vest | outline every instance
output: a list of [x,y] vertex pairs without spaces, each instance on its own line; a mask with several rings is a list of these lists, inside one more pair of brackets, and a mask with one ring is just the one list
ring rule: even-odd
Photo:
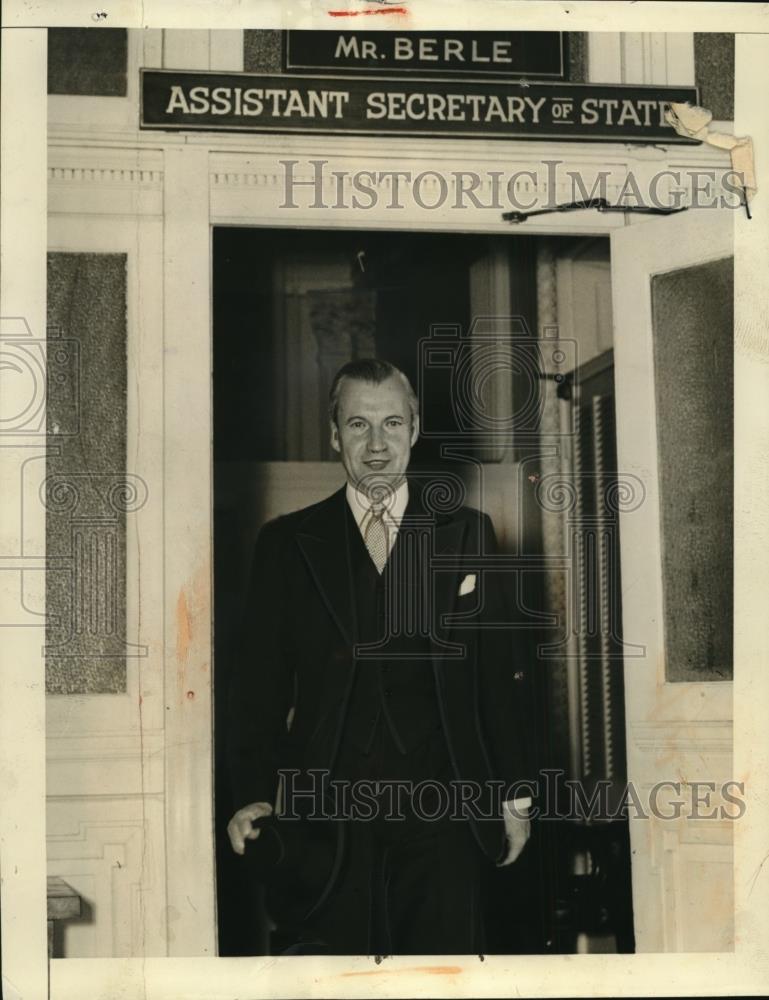
[[[408,635],[409,590],[420,577],[420,568],[404,539],[405,531],[399,531],[390,556],[381,575],[377,572],[352,513],[348,508],[348,547],[355,600],[357,652],[354,683],[346,717],[344,740],[349,740],[361,753],[370,754],[378,726],[386,726],[393,750],[400,755],[410,754],[441,731],[440,717],[429,637],[420,634]],[[396,600],[400,606],[398,612],[393,611]]]

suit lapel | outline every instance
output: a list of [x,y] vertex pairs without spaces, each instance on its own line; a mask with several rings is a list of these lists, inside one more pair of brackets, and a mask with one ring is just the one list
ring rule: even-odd
[[459,557],[463,550],[465,527],[463,522],[444,514],[437,514],[425,504],[423,489],[416,479],[410,481],[409,501],[406,512],[407,516],[411,515],[415,524],[422,523],[424,531],[431,535],[429,543],[422,551],[428,565],[421,571],[430,573],[430,605],[427,612],[430,617],[430,638],[433,658],[435,663],[447,656],[452,656],[453,646],[448,648],[446,640],[448,628],[440,626],[442,619],[453,611],[458,590],[459,570],[439,569],[435,564],[434,557],[449,556]]
[[[434,627],[432,631],[433,655],[441,659],[452,654],[446,647],[450,626],[441,627],[441,623],[445,616],[450,615],[454,610],[459,585],[460,573],[458,569],[437,570],[433,572],[433,587]],[[436,524],[434,539],[434,556],[461,556],[465,527],[461,522],[449,520]]]
[[321,596],[340,631],[349,645],[353,646],[356,639],[354,596],[352,592],[346,493],[344,487],[313,510],[302,523],[297,532],[297,541]]

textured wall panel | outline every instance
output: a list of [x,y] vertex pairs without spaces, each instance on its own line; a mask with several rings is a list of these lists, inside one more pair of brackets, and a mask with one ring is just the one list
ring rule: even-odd
[[49,388],[47,420],[49,441],[43,499],[46,505],[46,540],[49,565],[46,587],[47,623],[46,685],[49,693],[118,693],[126,690],[125,633],[125,517],[135,498],[136,485],[126,478],[126,258],[123,254],[53,253],[48,258],[48,327]]
[[280,31],[271,29],[250,29],[244,31],[244,71],[255,73],[282,73],[281,47],[282,43]]
[[126,29],[88,28],[48,28],[48,94],[64,95],[123,97],[127,94],[127,33]]
[[712,112],[716,120],[732,121],[734,117],[734,72],[735,46],[733,33],[694,33],[695,66],[695,81],[700,90],[700,103]]
[[669,681],[726,680],[732,678],[733,460],[733,259],[729,258],[657,276],[652,281],[661,514],[666,675]]

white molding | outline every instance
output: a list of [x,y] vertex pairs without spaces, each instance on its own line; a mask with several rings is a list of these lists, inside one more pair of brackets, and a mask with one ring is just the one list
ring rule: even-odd
[[663,36],[666,48],[667,84],[673,86],[695,86],[694,33],[682,33],[667,33]]
[[73,798],[100,798],[106,796],[122,798],[146,795],[162,795],[164,791],[164,755],[165,745],[163,729],[151,730],[143,729],[140,734],[135,731],[77,735],[79,736],[49,735],[46,741],[47,800]]
[[[734,946],[734,899],[732,828],[728,821],[693,820],[683,817],[678,822],[650,820],[651,857],[653,861],[646,874],[650,889],[654,888],[660,901],[660,920],[654,925],[649,925],[636,940],[636,950],[646,952],[731,952]],[[699,893],[696,910],[708,913],[708,921],[690,920],[693,900]]]
[[[422,170],[440,170],[452,185],[454,176],[478,169],[478,151],[456,145],[432,151],[423,162],[421,150],[394,149],[386,162],[361,144],[351,154],[344,146],[307,149],[306,145],[254,152],[214,151],[211,157],[211,210],[213,223],[232,224],[376,228],[409,227],[433,230],[470,230],[479,232],[603,234],[626,226],[621,213],[576,212],[535,217],[516,227],[502,221],[502,212],[512,206],[505,189],[509,178],[515,175],[515,197],[522,206],[575,200],[575,188],[569,172],[578,173],[588,192],[601,172],[607,172],[606,197],[618,197],[630,171],[643,192],[655,174],[669,169],[674,162],[679,170],[728,170],[728,156],[711,148],[599,146],[508,143],[503,150],[493,145],[483,158],[483,185],[478,190],[481,209],[464,198],[457,209],[452,186],[438,209],[424,208],[414,201],[410,184],[402,187],[401,208],[390,207],[392,186],[387,180],[372,185],[378,193],[375,206],[365,209],[353,207],[350,189],[346,187],[340,204],[335,173],[350,174],[360,170],[410,171],[413,178]],[[491,173],[501,175],[499,202],[493,204]],[[321,174],[322,196],[316,199],[315,189],[296,182],[311,181]],[[295,185],[289,198],[286,194],[286,171],[291,169]],[[316,160],[325,161],[322,167],[315,167]],[[292,167],[285,166],[285,161],[296,161]]]
[[84,913],[80,920],[67,921],[63,928],[65,956],[74,958],[166,955],[166,921],[163,852],[163,803],[151,797],[135,798],[115,796],[109,800],[88,797],[48,801],[48,874],[61,876],[82,896]]
[[163,36],[163,67],[168,69],[185,70],[210,70],[210,31],[206,29],[185,29],[164,29]]
[[[149,484],[146,503],[126,518],[126,640],[147,654],[127,657],[127,692],[116,695],[49,695],[46,701],[49,870],[65,877],[86,896],[95,894],[94,927],[73,923],[64,929],[66,954],[104,956],[166,954],[166,915],[164,819],[165,783],[165,703],[162,632],[163,615],[162,564],[163,555],[162,458],[156,444],[162,433],[162,246],[162,154],[152,150],[74,149],[54,148],[49,163],[49,250],[62,252],[124,253],[126,260],[128,382],[127,387],[127,472]],[[103,835],[111,845],[125,840],[124,870],[116,869],[96,846]],[[88,831],[79,856],[75,845],[60,835],[62,822],[83,822]],[[131,817],[124,831],[119,823],[108,835],[96,821],[119,814]]]
[[244,60],[243,50],[244,46],[243,37],[244,31],[237,30],[210,30],[210,70],[217,70],[242,72]]
[[[196,601],[210,607],[209,578],[200,576],[186,591],[190,614],[201,612],[194,626],[198,676],[191,664],[182,690],[175,687],[182,673],[173,662],[179,647],[175,637],[164,641],[165,594],[161,591],[164,569],[174,564],[176,509],[190,509],[204,518],[204,536],[209,539],[209,490],[194,498],[170,475],[165,480],[158,440],[175,441],[182,443],[177,475],[186,473],[189,425],[184,415],[188,382],[181,370],[200,354],[188,354],[188,325],[167,320],[164,335],[163,288],[164,261],[168,261],[170,301],[176,304],[185,294],[172,292],[173,282],[192,281],[209,254],[208,196],[198,198],[202,243],[194,263],[185,256],[195,249],[187,238],[188,202],[179,194],[168,216],[160,216],[166,195],[163,154],[151,149],[52,148],[49,188],[49,249],[67,252],[119,252],[127,254],[128,362],[128,472],[142,477],[150,488],[145,506],[127,520],[127,639],[147,645],[147,656],[128,659],[128,691],[122,695],[48,696],[47,703],[49,805],[53,808],[105,808],[104,802],[130,802],[168,814],[169,874],[167,898],[165,876],[155,891],[163,894],[153,912],[163,923],[162,934],[146,947],[148,954],[165,947],[165,915],[179,913],[173,927],[173,948],[177,954],[213,954],[215,936],[211,767],[210,616]],[[179,403],[164,410],[164,338],[173,344],[174,331],[181,340],[170,370],[170,393]],[[135,835],[146,840],[140,850],[165,855],[163,821],[154,830],[139,828]],[[190,158],[201,163],[204,193],[208,180],[206,151],[180,149],[182,175]],[[141,954],[143,945],[122,943],[116,952],[102,938],[100,955]],[[205,305],[193,318],[203,317],[202,335],[208,352],[208,284],[199,289]],[[173,597],[167,607],[172,630],[177,600]],[[195,687],[196,704],[186,696]],[[198,824],[189,821],[198,807]],[[208,382],[208,363],[201,378]]]
[[[163,208],[162,187],[162,154],[154,150],[138,149],[88,149],[59,146],[50,149],[47,174],[49,214],[59,214],[89,216],[100,215],[124,215],[132,218],[148,215],[161,216]],[[129,223],[131,230],[135,232],[136,223]]]
[[703,752],[732,755],[733,745],[733,725],[730,719],[693,720],[683,719],[638,722],[633,720],[630,727],[630,740],[635,747],[645,753],[653,754],[659,751],[672,751],[697,754]]
[[[469,141],[451,140],[437,144],[417,140],[394,146],[384,161],[376,141],[325,136],[323,140],[295,136],[277,137],[217,136],[214,144],[210,137],[188,136],[188,147],[210,151],[211,223],[224,224],[382,228],[403,227],[484,232],[601,234],[626,226],[622,214],[590,211],[536,217],[516,227],[502,221],[502,211],[512,206],[506,192],[507,180],[516,173],[515,196],[523,206],[538,202],[571,200],[575,192],[569,173],[578,173],[588,192],[601,171],[608,171],[607,197],[617,196],[631,171],[642,191],[655,173],[667,170],[728,170],[728,155],[711,147],[647,147],[612,144],[499,142],[484,144],[482,185],[477,194],[485,208],[477,208],[465,197],[456,208],[453,188],[439,209],[424,208],[416,203],[407,184],[401,208],[390,208],[391,181],[379,179],[377,204],[370,210],[351,206],[349,188],[345,188],[345,207],[337,208],[336,170],[350,173],[364,169],[419,172],[439,169],[451,181],[458,173],[478,170],[478,149]],[[133,135],[132,146],[95,144],[83,132],[60,134],[50,148],[50,209],[53,214],[160,216],[163,211],[163,161],[171,150],[185,147],[170,144],[163,152],[146,144],[146,136]],[[312,190],[297,188],[296,208],[286,207],[284,160],[296,160],[295,179],[312,179],[312,160],[325,160],[321,208],[311,208]],[[492,200],[492,173],[501,177],[498,204]]]
[[146,169],[125,166],[111,167],[103,165],[92,167],[77,166],[49,165],[47,173],[48,181],[55,184],[69,182],[76,184],[85,183],[90,185],[102,183],[120,187],[129,187],[133,188],[139,185],[161,186],[162,180],[162,172],[158,170]]
[[143,52],[141,62],[141,66],[145,68],[162,68],[163,64],[163,29],[154,28],[152,29],[144,29],[142,33],[143,39]]
[[615,342],[615,381],[617,397],[617,444],[619,465],[645,482],[645,502],[637,509],[620,513],[622,565],[637,567],[632,587],[623,577],[623,631],[626,642],[637,642],[642,636],[647,651],[644,659],[626,663],[626,701],[629,709],[628,722],[729,720],[732,716],[733,683],[729,681],[691,682],[666,682],[665,671],[661,569],[661,546],[651,303],[649,284],[651,275],[730,256],[733,252],[733,214],[726,210],[701,210],[628,228],[612,237],[612,284],[615,330],[624,332]]
[[[668,51],[665,33],[661,32],[645,33],[643,37],[645,73],[644,82],[655,84],[669,84],[668,61]],[[693,40],[690,34],[690,43],[693,48]]]
[[[629,725],[628,754],[632,784],[643,808],[650,813],[656,803],[656,812],[646,818],[638,818],[630,806],[637,950],[645,952],[689,950],[696,943],[696,950],[730,950],[729,933],[723,935],[722,926],[733,922],[733,848],[736,806],[724,796],[725,784],[733,780],[732,725],[727,721],[702,722],[684,719],[674,722]],[[691,920],[692,895],[706,890],[712,897],[707,920]],[[692,881],[687,868],[690,863],[718,865],[699,881]],[[695,787],[700,801],[699,816],[693,815]],[[731,796],[742,796],[739,788],[729,787]],[[719,920],[710,919],[713,912],[721,914]],[[676,815],[675,802],[680,803],[680,815]]]
[[209,217],[209,155],[207,149],[184,147],[167,150],[165,162],[165,209],[163,259],[164,297],[163,435],[164,577],[164,657],[166,748],[166,821],[167,907],[177,916],[169,946],[172,955],[214,955],[216,932],[214,874],[212,755],[212,597],[211,364],[210,234]]
[[588,36],[588,81],[597,84],[610,84],[676,86],[693,86],[695,77],[694,70],[694,47],[693,34],[689,32],[664,33],[660,32],[590,32]]
[[[624,673],[627,735],[628,780],[638,788],[650,789],[656,782],[723,782],[732,778],[732,681],[675,683],[666,681],[657,442],[650,279],[655,274],[726,257],[733,253],[732,218],[724,212],[696,211],[641,227],[633,226],[612,237],[612,283],[615,335],[614,359],[617,402],[617,458],[619,467],[643,479],[646,500],[637,509],[620,513],[621,558],[623,569],[623,639],[629,643],[644,641],[644,657],[626,658]],[[702,820],[696,851],[681,834],[682,824],[656,819],[646,820],[630,817],[635,934],[637,952],[681,950],[729,950],[733,945],[733,868],[729,865],[731,845],[722,841],[724,832],[733,835],[732,825]],[[710,852],[701,853],[703,840],[712,842]]]
[[[126,517],[126,639],[137,655],[127,657],[127,690],[124,694],[49,695],[46,700],[48,737],[68,735],[76,725],[77,732],[89,737],[117,732],[147,733],[164,726],[164,697],[162,677],[162,526],[161,457],[155,444],[162,430],[162,339],[157,332],[162,329],[162,221],[139,214],[140,200],[133,199],[137,214],[128,218],[89,216],[79,213],[51,215],[47,242],[51,251],[107,253],[124,253],[127,257],[128,384],[127,389],[127,474],[140,477],[149,486],[144,507]],[[85,198],[91,187],[85,171],[71,182]],[[107,156],[105,168],[114,173],[122,169],[119,159]],[[136,168],[157,170],[157,157]],[[126,178],[125,183],[141,184],[141,178]],[[87,169],[96,169],[92,159]]]
[[638,32],[627,32],[621,34],[621,80],[622,84],[643,84],[647,82],[649,77],[645,48],[645,34]]
[[589,82],[598,84],[607,83],[621,83],[623,79],[622,72],[622,35],[618,32],[589,32],[587,46],[588,58],[588,69],[587,76]]

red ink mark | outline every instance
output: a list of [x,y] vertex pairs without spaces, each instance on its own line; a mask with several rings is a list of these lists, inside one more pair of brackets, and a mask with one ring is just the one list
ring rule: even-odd
[[[463,971],[461,966],[423,966],[419,967],[408,967],[392,969],[388,971],[388,975],[421,973],[431,975],[459,975]],[[349,971],[340,973],[342,977],[376,976],[382,974],[382,970]],[[381,956],[376,956],[375,961],[381,963]]]
[[194,691],[190,690],[186,692],[186,697],[190,700],[194,699],[195,695]]
[[355,10],[328,11],[329,16],[336,17],[349,16],[384,14],[407,14],[408,10],[404,7],[388,6],[384,6],[373,9]]

